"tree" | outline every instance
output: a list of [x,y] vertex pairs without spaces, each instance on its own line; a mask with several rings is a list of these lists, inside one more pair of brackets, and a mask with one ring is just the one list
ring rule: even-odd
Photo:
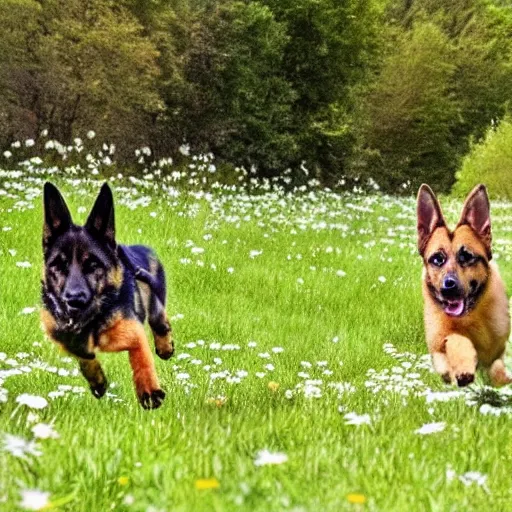
[[[23,128],[24,134],[37,135],[43,127],[49,130],[49,135],[69,144],[73,136],[94,128],[102,138],[115,142],[138,144],[148,141],[149,133],[144,129],[147,116],[163,108],[154,85],[159,70],[156,64],[157,52],[150,42],[142,36],[142,28],[128,10],[106,0],[75,1],[49,0],[41,4],[1,0],[1,4],[11,15],[1,23],[5,32],[15,34],[14,40],[21,42],[19,57],[9,62],[9,76],[2,75],[2,88],[10,98],[11,107],[3,110],[3,115],[12,120],[14,112],[22,108],[31,122]],[[30,16],[27,26],[20,27],[17,17],[21,15],[26,18]],[[9,43],[9,53],[3,57],[8,59],[17,53]]]
[[298,166],[303,159],[309,165],[314,165],[319,177],[328,180],[343,173],[345,161],[353,144],[353,88],[365,79],[374,64],[373,60],[378,38],[380,7],[377,2],[364,0],[263,0],[271,9],[278,21],[286,24],[288,37],[283,64],[283,75],[297,93],[293,106],[293,133],[299,148],[293,165]]
[[440,185],[450,186],[456,160],[451,142],[451,131],[456,120],[457,103],[451,92],[451,83],[455,67],[453,63],[453,50],[448,39],[435,24],[427,23],[416,24],[412,30],[398,37],[395,51],[384,62],[379,77],[368,95],[364,106],[366,123],[363,129],[365,146],[369,157],[367,163],[367,175],[389,190],[399,190],[399,186],[409,180],[414,186],[426,180]]

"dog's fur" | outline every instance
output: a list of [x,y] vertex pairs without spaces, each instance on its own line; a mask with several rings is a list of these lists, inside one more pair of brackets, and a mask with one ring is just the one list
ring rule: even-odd
[[507,296],[496,264],[492,262],[490,212],[490,206],[485,186],[479,185],[467,196],[459,222],[453,232],[446,225],[438,200],[428,185],[422,185],[419,190],[417,204],[417,214],[418,248],[424,264],[422,285],[426,339],[435,370],[448,383],[464,386],[473,382],[477,365],[487,373],[493,385],[500,386],[512,382],[504,364],[505,347],[510,333],[510,320]]
[[44,264],[42,286],[42,323],[49,337],[78,359],[80,370],[88,382],[94,396],[100,398],[106,393],[107,381],[95,354],[99,351],[109,352],[128,351],[137,395],[143,408],[158,408],[166,396],[159,385],[150,348],[142,323],[147,318],[154,337],[157,356],[167,360],[174,352],[170,325],[165,311],[166,289],[164,269],[152,250],[144,246],[125,246],[116,244],[113,196],[107,184],[103,185],[84,227],[73,224],[70,213],[58,189],[50,183],[44,185],[44,215],[43,244]]

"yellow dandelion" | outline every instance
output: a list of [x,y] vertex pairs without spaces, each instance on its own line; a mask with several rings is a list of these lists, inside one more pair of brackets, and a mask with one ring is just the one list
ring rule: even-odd
[[268,383],[268,389],[273,392],[277,392],[280,386],[279,382],[271,381],[269,382]]
[[118,479],[118,484],[122,486],[124,486],[128,485],[129,481],[129,477],[125,476],[120,476]]
[[366,503],[366,499],[365,495],[357,493],[351,493],[346,496],[347,500],[351,503],[356,504],[362,504]]
[[215,478],[208,478],[206,479],[199,479],[195,481],[195,485],[196,489],[201,490],[216,489],[220,487],[220,485],[219,481]]
[[228,398],[224,396],[220,396],[216,398],[212,397],[211,397],[206,400],[206,403],[210,405],[214,405],[220,408],[221,407],[227,402]]

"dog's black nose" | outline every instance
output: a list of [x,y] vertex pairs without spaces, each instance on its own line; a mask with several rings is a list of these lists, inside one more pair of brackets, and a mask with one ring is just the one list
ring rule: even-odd
[[446,276],[443,282],[443,289],[449,290],[453,289],[457,287],[457,281],[453,278],[449,276]]
[[444,277],[441,288],[441,293],[446,297],[455,297],[460,295],[462,291],[458,279],[453,274],[449,274]]
[[88,295],[83,291],[78,291],[74,292],[65,292],[63,295],[64,300],[69,308],[77,310],[84,309],[88,302]]

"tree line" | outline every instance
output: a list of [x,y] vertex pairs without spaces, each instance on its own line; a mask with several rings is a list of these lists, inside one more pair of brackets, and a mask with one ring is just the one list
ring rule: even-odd
[[8,148],[15,139],[37,138],[41,132],[65,144],[93,129],[99,141],[115,144],[119,160],[131,158],[136,147],[149,145],[155,157],[172,156],[185,141],[197,152],[213,152],[221,162],[250,168],[261,176],[274,176],[288,169],[298,179],[304,168],[327,185],[341,183],[376,183],[386,191],[408,190],[425,180],[446,191],[454,184],[455,174],[473,141],[481,140],[489,126],[505,116],[512,93],[512,9],[507,1],[493,0],[209,0],[0,0],[0,148]]

